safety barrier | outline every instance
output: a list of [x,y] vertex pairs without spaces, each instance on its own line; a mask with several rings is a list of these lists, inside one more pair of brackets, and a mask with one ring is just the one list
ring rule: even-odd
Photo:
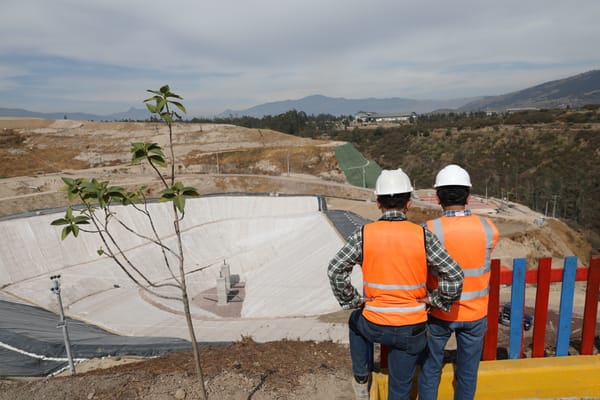
[[587,281],[581,340],[579,355],[591,355],[593,351],[597,317],[600,277],[600,256],[592,256],[588,267],[577,268],[577,256],[565,257],[563,269],[551,269],[552,258],[539,258],[538,268],[527,270],[525,258],[513,259],[513,270],[501,269],[499,260],[492,260],[491,266],[490,289],[488,312],[488,329],[485,339],[482,360],[493,360],[497,359],[498,327],[500,308],[500,285],[511,285],[510,318],[508,359],[523,358],[523,329],[525,290],[525,284],[537,284],[533,322],[532,357],[544,357],[546,345],[545,341],[548,316],[548,303],[551,282],[562,282],[556,341],[556,356],[568,355],[571,333],[571,323],[573,312],[575,281]]
[[[491,260],[490,289],[488,311],[488,325],[478,378],[484,385],[478,385],[477,398],[532,398],[571,396],[581,397],[600,396],[600,355],[593,355],[600,289],[600,256],[592,256],[588,267],[577,268],[577,257],[570,256],[565,258],[563,268],[552,268],[552,258],[542,258],[538,260],[538,268],[527,270],[525,259],[513,259],[513,269],[502,268],[498,259]],[[562,282],[559,309],[555,357],[545,357],[545,343],[550,287],[552,282]],[[578,356],[562,357],[569,355],[575,287],[575,281],[587,281],[582,325],[581,342]],[[500,307],[500,285],[511,285],[508,360],[497,360]],[[535,309],[533,319],[532,358],[523,359],[523,346],[525,307],[525,284],[536,284]],[[381,345],[380,366],[383,373],[374,373],[370,399],[387,399],[387,348]],[[443,367],[439,390],[440,397],[444,393],[452,397],[453,366],[448,364]],[[483,394],[481,387],[495,388],[492,382],[502,382],[499,387]],[[542,388],[539,382],[545,382]]]
[[[513,360],[501,360],[485,361],[481,363],[478,373],[478,382],[475,400],[544,399],[600,399],[600,354],[592,356],[583,356],[528,358]],[[454,399],[454,389],[453,385],[454,375],[453,365],[447,364],[443,366],[438,392],[438,399]],[[373,372],[370,400],[387,400],[388,388],[388,375],[384,373]],[[416,399],[418,395],[415,379],[411,392],[410,399]]]

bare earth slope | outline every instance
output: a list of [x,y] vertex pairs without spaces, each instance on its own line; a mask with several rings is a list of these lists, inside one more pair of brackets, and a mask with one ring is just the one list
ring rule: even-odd
[[[175,124],[176,168],[184,183],[197,187],[202,194],[233,192],[271,192],[326,195],[329,209],[349,210],[369,219],[376,219],[379,214],[373,202],[372,191],[349,186],[335,159],[335,142],[310,140],[271,131],[210,124]],[[164,145],[165,131],[163,125],[151,123],[106,123],[68,120],[6,119],[0,119],[0,216],[67,205],[60,176],[97,178],[128,187],[146,185],[149,197],[154,194],[157,187],[153,172],[144,167],[129,165],[129,142],[154,141]],[[250,337],[238,343],[204,350],[203,361],[211,399],[352,399],[347,344],[286,341],[256,344]],[[0,380],[0,399],[60,398],[67,399],[155,399],[194,398],[194,371],[190,353],[177,353],[160,358],[131,363],[125,358],[94,360],[78,365],[79,375],[27,380]],[[524,257],[531,261],[541,257],[554,257],[559,265],[565,255],[578,255],[581,264],[587,264],[591,248],[582,236],[557,220],[549,219],[541,225],[536,222],[540,216],[518,205],[490,200],[491,207],[500,211],[492,215],[501,232],[501,240],[494,255],[507,265],[516,257]],[[409,217],[418,222],[439,215],[439,209],[425,201],[416,201],[418,206],[410,211]],[[338,323],[346,321],[347,311],[322,318]],[[418,191],[417,196],[425,199],[429,191]],[[581,298],[582,287],[577,289]]]

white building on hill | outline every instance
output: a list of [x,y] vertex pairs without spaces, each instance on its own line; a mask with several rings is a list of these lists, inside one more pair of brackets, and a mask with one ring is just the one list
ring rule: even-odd
[[405,122],[407,123],[413,121],[417,118],[417,114],[415,112],[407,113],[385,113],[369,112],[359,111],[354,117],[356,122],[361,123],[393,122]]

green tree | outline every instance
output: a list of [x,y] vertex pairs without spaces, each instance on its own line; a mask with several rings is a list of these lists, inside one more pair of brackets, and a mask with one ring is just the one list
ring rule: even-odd
[[[178,101],[183,98],[170,91],[169,85],[165,85],[158,90],[147,90],[154,95],[144,101],[149,111],[157,116],[168,125],[168,146],[170,154],[169,161],[165,156],[162,148],[156,143],[131,143],[132,164],[148,163],[161,181],[163,187],[158,202],[168,202],[172,203],[173,227],[176,239],[176,248],[169,247],[162,241],[147,205],[147,201],[142,187],[135,191],[127,191],[121,187],[113,186],[107,181],[90,180],[85,178],[62,178],[65,183],[65,189],[70,200],[78,199],[84,206],[77,216],[72,207],[68,207],[63,218],[52,221],[52,225],[63,226],[61,236],[63,240],[71,234],[76,238],[81,231],[100,235],[103,247],[97,250],[99,256],[110,258],[124,271],[126,275],[142,289],[158,297],[177,300],[182,302],[195,362],[195,367],[200,383],[200,399],[206,399],[207,395],[200,360],[200,355],[190,311],[185,271],[185,262],[180,224],[185,215],[185,204],[187,198],[199,196],[198,190],[175,180],[175,161],[173,145],[173,124],[174,118],[182,119],[175,109],[185,113],[185,107]],[[114,224],[123,228],[133,235],[157,246],[163,257],[164,263],[171,279],[166,283],[153,282],[144,271],[143,267],[135,264],[126,254],[114,234]],[[132,207],[147,221],[151,235],[139,231],[125,223],[112,208],[114,204]],[[159,289],[169,287],[178,289],[178,295],[166,294]],[[170,173],[166,178],[160,168],[170,168]],[[176,263],[177,269],[172,266]]]

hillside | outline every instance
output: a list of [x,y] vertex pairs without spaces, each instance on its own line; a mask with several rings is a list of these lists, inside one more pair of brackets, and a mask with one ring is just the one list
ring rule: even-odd
[[422,117],[416,125],[393,126],[333,132],[329,137],[350,142],[368,159],[372,159],[385,168],[402,166],[415,182],[417,188],[431,187],[438,169],[451,162],[463,165],[470,171],[475,193],[513,201],[523,204],[536,211],[568,221],[572,226],[587,229],[589,236],[594,242],[595,249],[600,249],[600,213],[598,177],[600,173],[600,110],[575,110],[530,112],[488,117],[450,115],[436,120]]
[[457,110],[462,111],[476,111],[485,110],[504,111],[509,109],[533,107],[543,109],[564,108],[568,107],[573,108],[579,107],[589,104],[600,104],[600,70],[595,70],[562,79],[543,83],[538,85],[515,92],[497,96],[490,96],[467,103]]

